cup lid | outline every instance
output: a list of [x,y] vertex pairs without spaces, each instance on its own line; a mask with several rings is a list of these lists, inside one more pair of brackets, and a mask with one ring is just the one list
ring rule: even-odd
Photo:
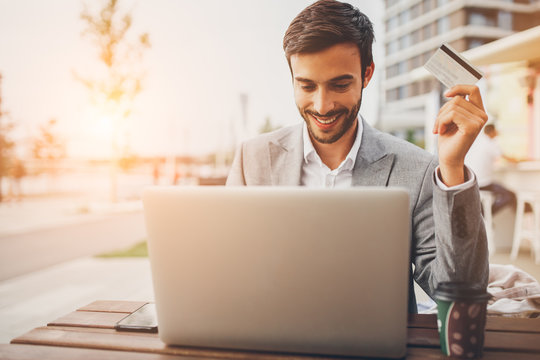
[[484,288],[472,287],[470,283],[465,282],[453,281],[449,282],[443,282],[439,283],[434,293],[434,297],[436,300],[451,301],[465,301],[480,302],[489,300],[491,296]]

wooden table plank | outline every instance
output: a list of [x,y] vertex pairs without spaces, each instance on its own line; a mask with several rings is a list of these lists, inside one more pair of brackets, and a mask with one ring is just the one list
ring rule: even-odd
[[[488,316],[486,323],[486,331],[501,331],[524,332],[540,333],[540,318],[513,318],[497,316]],[[437,329],[437,318],[435,314],[409,314],[409,328],[424,328]]]
[[[74,359],[85,360],[105,359],[114,360],[204,360],[204,358],[198,357],[180,356],[159,354],[118,351],[78,348],[34,345],[6,344],[0,344],[0,359],[23,360],[70,360]],[[406,360],[413,360],[430,359],[437,360],[447,360],[448,358],[437,348],[408,348]],[[535,360],[539,358],[536,354],[497,352],[490,352],[488,351],[484,353],[483,360]]]
[[[424,360],[428,359],[437,360],[446,360],[451,359],[443,354],[439,348],[425,348],[409,347],[407,350],[406,360]],[[488,351],[484,351],[483,355],[482,360],[538,360],[538,354],[508,352]]]
[[76,311],[59,318],[46,325],[51,326],[72,326],[83,327],[106,328],[114,329],[116,323],[129,315],[129,313],[107,312],[85,311]]
[[193,356],[204,359],[259,360],[326,360],[363,359],[356,357],[336,357],[316,355],[307,355],[285,354],[254,351],[223,350],[219,349],[167,346],[155,334],[131,333],[119,332],[108,329],[70,328],[42,327],[33,330],[24,335],[12,340],[12,344],[30,344],[69,347],[78,347],[96,349],[117,350],[142,353],[153,353],[182,356]]
[[102,300],[98,300],[78,309],[79,311],[114,312],[131,313],[135,311],[148,302],[134,301],[116,301]]
[[[118,332],[114,330],[114,323],[146,304],[146,302],[118,301],[96,301],[50,323],[48,327],[37,328],[24,335],[14,339],[7,349],[0,348],[0,358],[12,358],[2,354],[17,353],[17,349],[22,346],[24,350],[20,357],[14,359],[30,359],[37,358],[30,348],[40,348],[48,344],[52,358],[97,358],[91,353],[97,351],[110,351],[114,357],[118,353],[147,357],[153,355],[152,359],[188,358],[195,357],[199,359],[231,359],[238,360],[251,359],[274,360],[311,359],[315,360],[334,359],[334,357],[310,356],[257,352],[222,350],[184,347],[169,347],[162,343],[156,334],[128,332]],[[533,359],[540,358],[540,319],[524,319],[493,317],[488,317],[485,346],[484,359]],[[407,359],[447,359],[440,350],[435,315],[417,315],[409,316],[408,349]],[[72,351],[71,356],[60,354],[54,357],[54,351]],[[131,355],[129,358],[139,359]],[[118,356],[119,360],[126,358]]]
[[[68,327],[62,328],[49,326],[35,329],[24,335],[13,340],[12,343],[75,347],[140,352],[158,353],[172,355],[192,356],[212,358],[247,359],[255,358],[260,359],[325,359],[321,357],[297,356],[281,354],[272,354],[261,352],[250,352],[180,347],[169,347],[162,343],[156,334],[132,333],[119,332],[109,329],[85,328]],[[540,334],[503,332],[487,332],[485,342],[485,352],[508,352],[540,354]],[[408,338],[409,348],[419,347],[439,350],[439,343],[437,331],[433,329],[414,328],[409,330]]]
[[487,316],[486,329],[490,331],[504,331],[521,332],[525,332],[540,333],[540,318],[513,318],[501,317]]
[[0,359],[21,360],[94,360],[98,359],[117,360],[201,360],[201,358],[178,356],[158,354],[141,353],[80,348],[60,347],[32,345],[4,344],[0,344]]
[[[525,333],[494,331],[486,331],[485,336],[484,349],[491,351],[511,351],[535,353],[540,354],[540,333]],[[418,346],[439,347],[440,344],[437,329],[415,328],[410,328],[408,331],[408,344],[412,346]]]

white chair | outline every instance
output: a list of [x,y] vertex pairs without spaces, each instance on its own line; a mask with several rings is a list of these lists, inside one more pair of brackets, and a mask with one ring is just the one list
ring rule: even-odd
[[480,195],[481,203],[483,211],[483,217],[486,230],[487,239],[488,243],[488,250],[490,254],[495,253],[496,249],[494,237],[493,216],[492,211],[492,207],[494,199],[493,194],[489,191],[485,191],[481,190]]
[[[512,249],[511,254],[511,259],[516,259],[518,254],[522,239],[529,239],[531,242],[531,251],[534,255],[536,264],[540,264],[540,192],[524,191],[517,192],[517,200],[516,219]],[[527,202],[532,208],[532,229],[524,228],[525,206]]]

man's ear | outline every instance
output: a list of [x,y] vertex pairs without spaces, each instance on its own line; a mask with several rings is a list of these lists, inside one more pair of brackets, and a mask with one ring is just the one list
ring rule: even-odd
[[368,67],[366,67],[364,79],[363,88],[366,88],[370,81],[374,73],[374,70],[375,66],[373,61]]

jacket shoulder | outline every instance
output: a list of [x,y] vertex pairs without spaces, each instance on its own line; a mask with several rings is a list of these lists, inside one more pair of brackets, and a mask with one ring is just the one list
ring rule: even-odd
[[398,160],[406,160],[414,162],[418,162],[426,164],[437,161],[436,157],[431,153],[422,148],[403,139],[397,137],[390,134],[375,130],[380,140],[384,145],[387,152],[394,154]]
[[285,144],[291,136],[301,136],[302,130],[302,124],[297,124],[288,126],[275,130],[271,132],[262,134],[250,139],[246,140],[243,145],[243,149],[250,151],[254,151],[266,149],[269,143]]

